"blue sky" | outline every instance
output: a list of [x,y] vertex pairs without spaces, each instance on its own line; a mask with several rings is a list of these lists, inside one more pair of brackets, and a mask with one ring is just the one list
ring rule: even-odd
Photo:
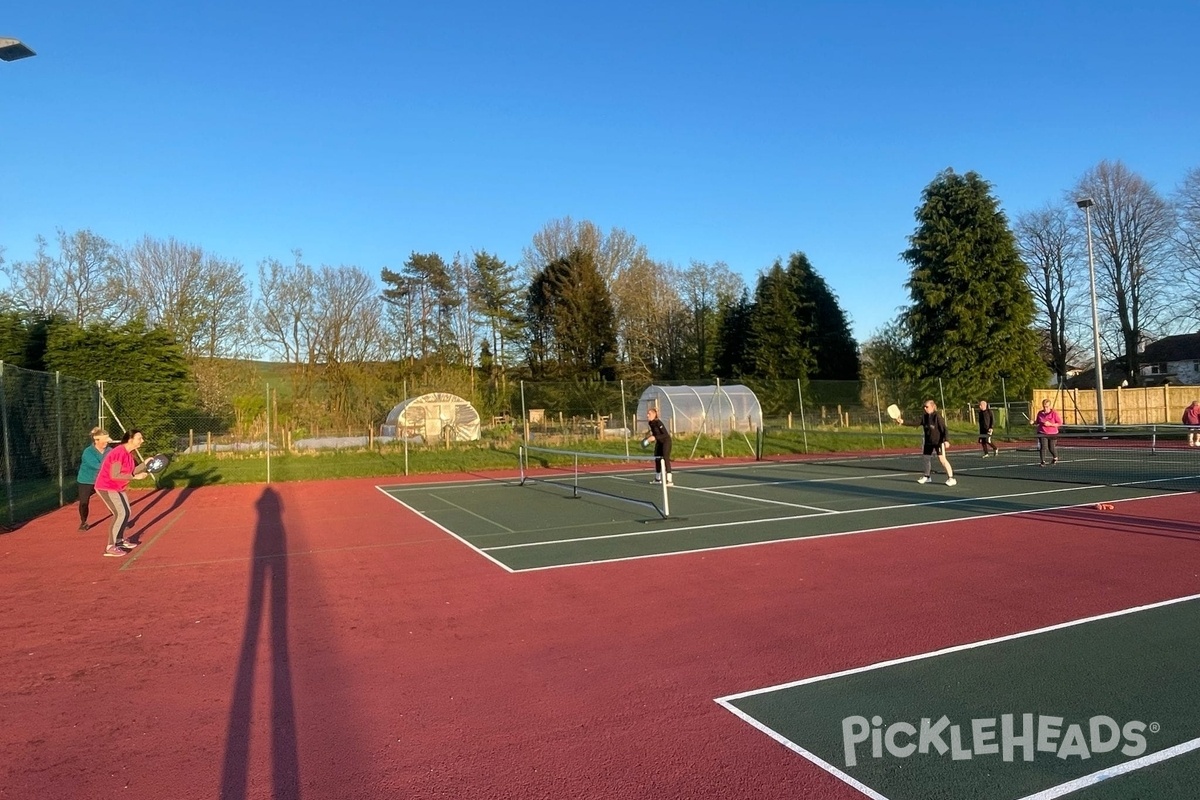
[[1064,196],[1083,172],[1103,159],[1120,159],[1167,194],[1200,159],[1199,2],[743,2],[542,2],[336,3],[216,0],[194,3],[51,1],[7,4],[0,14],[0,36],[19,36],[39,55],[0,66],[0,240],[10,261],[32,257],[35,235],[88,228],[122,245],[146,235],[177,238],[242,262],[253,277],[258,260],[302,250],[307,262],[399,267],[413,251],[443,254],[484,249],[512,263],[545,223],[565,216],[631,232],[659,262],[724,261],[752,285],[757,272],[801,249],[838,295],[860,339],[890,319],[906,300],[907,266],[901,260],[922,190],[942,168],[980,172],[1011,217]]

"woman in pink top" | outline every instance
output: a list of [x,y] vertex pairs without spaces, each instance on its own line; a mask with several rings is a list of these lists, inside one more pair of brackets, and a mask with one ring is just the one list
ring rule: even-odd
[[108,544],[104,552],[106,557],[122,557],[138,545],[124,539],[124,532],[129,523],[130,509],[126,488],[130,480],[141,478],[147,474],[143,465],[135,465],[133,452],[139,448],[144,439],[140,430],[131,430],[124,434],[119,445],[110,449],[104,457],[95,482],[95,490],[112,514],[113,518]]
[[1193,400],[1191,404],[1185,409],[1182,417],[1182,421],[1184,425],[1190,426],[1188,433],[1188,446],[1195,447],[1200,447],[1200,400]]
[[1047,451],[1051,459],[1050,464],[1057,463],[1056,440],[1062,420],[1057,411],[1051,407],[1051,402],[1048,398],[1042,401],[1042,410],[1037,413],[1034,423],[1036,427],[1039,441],[1039,457],[1041,466],[1045,466]]

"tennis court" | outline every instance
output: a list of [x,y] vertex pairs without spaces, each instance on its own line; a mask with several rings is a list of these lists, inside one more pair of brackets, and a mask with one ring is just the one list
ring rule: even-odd
[[875,800],[929,800],[933,798],[986,797],[998,800],[1046,800],[1067,795],[1090,798],[1178,798],[1200,784],[1200,698],[1194,689],[1195,662],[1200,652],[1200,595],[831,674],[717,699],[729,711]]
[[[524,474],[396,478],[381,492],[378,478],[135,491],[138,549],[120,561],[101,557],[105,526],[79,533],[74,508],[64,507],[2,537],[0,590],[10,609],[0,628],[15,645],[0,654],[6,726],[0,736],[0,785],[15,797],[269,797],[759,798],[1039,798],[1191,797],[1197,779],[1195,665],[1200,659],[1200,549],[1194,457],[1168,444],[1160,451],[1131,446],[1063,447],[1059,464],[1041,469],[1028,449],[993,460],[952,452],[959,484],[916,484],[921,462],[912,453],[767,462],[679,464],[665,499],[646,461],[613,464],[533,457]],[[1068,759],[1037,749],[1026,764],[1021,736],[1055,717]],[[898,756],[910,739],[898,725],[928,718],[948,750]],[[1014,760],[986,752],[989,742],[1004,748],[1004,715],[1015,718]],[[1106,751],[1113,729],[1087,727],[1101,716],[1119,725],[1119,749]],[[842,724],[848,719],[856,763],[846,762]],[[1083,760],[1070,726],[1080,726],[1091,758]],[[1145,752],[1123,753],[1141,735]]]
[[652,459],[635,459],[635,465],[573,452],[570,467],[531,469],[526,480],[477,480],[380,489],[507,570],[518,571],[867,532],[1156,497],[1200,488],[1200,454],[1178,444],[1094,437],[1065,443],[1057,463],[1043,468],[1030,448],[1011,449],[994,458],[980,459],[975,451],[952,455],[957,485],[948,487],[936,470],[929,484],[916,483],[923,470],[920,457],[907,454],[692,466],[678,469],[667,501],[661,486],[651,483]]

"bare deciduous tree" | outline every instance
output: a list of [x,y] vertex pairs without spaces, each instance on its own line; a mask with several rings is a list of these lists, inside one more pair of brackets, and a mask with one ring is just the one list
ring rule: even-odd
[[1081,177],[1074,191],[1074,197],[1089,197],[1093,200],[1092,219],[1099,302],[1118,335],[1123,368],[1132,383],[1140,383],[1140,350],[1147,340],[1168,331],[1173,322],[1177,286],[1173,247],[1175,226],[1173,210],[1148,181],[1130,170],[1121,162],[1103,161]]
[[575,222],[569,217],[548,222],[539,232],[534,234],[531,244],[523,250],[523,261],[527,274],[531,277],[550,263],[570,256],[572,252],[579,251],[591,256],[602,279],[609,284],[624,269],[632,265],[639,259],[647,258],[645,247],[636,241],[636,237],[621,229],[614,228],[606,235],[591,221]]
[[50,256],[46,239],[37,236],[37,251],[32,261],[13,262],[3,270],[10,277],[12,301],[17,308],[44,317],[58,316],[71,320],[80,325],[101,321],[119,321],[126,309],[116,301],[120,296],[114,248],[107,240],[88,230],[80,230],[69,234],[60,229],[57,233],[58,257]]
[[296,365],[308,364],[315,356],[314,332],[311,315],[314,303],[314,272],[310,266],[303,263],[301,251],[295,250],[293,265],[286,265],[276,259],[270,258],[259,263],[259,298],[256,304],[256,318],[259,325],[262,346],[286,363]]
[[660,366],[665,357],[669,343],[666,336],[668,315],[681,305],[673,285],[673,269],[657,264],[646,258],[638,258],[619,273],[611,283],[611,295],[616,319],[619,359],[625,366],[625,376],[637,380],[648,380],[660,373]]
[[110,307],[116,305],[121,293],[117,279],[114,247],[108,240],[88,230],[80,230],[70,234],[60,229],[57,234],[60,251],[63,285],[70,318],[81,325],[88,321],[111,318]]
[[201,247],[180,242],[172,237],[164,240],[145,236],[125,252],[123,278],[135,305],[150,324],[170,331],[189,358],[231,356],[237,355],[245,346],[245,322],[249,305],[250,292],[241,264],[205,253]]
[[1175,192],[1173,199],[1178,222],[1176,241],[1181,267],[1182,302],[1189,320],[1193,325],[1200,324],[1200,167],[1190,170]]
[[746,289],[746,284],[740,276],[732,272],[724,262],[717,262],[712,265],[693,260],[688,269],[675,272],[676,289],[689,320],[687,347],[692,363],[689,369],[697,376],[711,375],[715,368],[716,343],[719,331],[720,309],[734,303]]
[[1049,363],[1061,385],[1066,379],[1069,365],[1080,354],[1072,339],[1073,328],[1081,322],[1074,316],[1079,304],[1074,302],[1081,256],[1086,259],[1086,252],[1081,250],[1076,229],[1072,226],[1066,210],[1059,206],[1048,204],[1040,209],[1019,214],[1014,225],[1014,232],[1021,255],[1027,267],[1026,281],[1034,297],[1038,325],[1043,330]]

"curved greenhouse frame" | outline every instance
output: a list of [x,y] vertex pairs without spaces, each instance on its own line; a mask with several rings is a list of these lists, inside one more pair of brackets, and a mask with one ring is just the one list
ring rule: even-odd
[[723,385],[681,386],[650,385],[639,398],[636,413],[639,426],[645,424],[647,408],[656,407],[663,422],[673,434],[710,435],[715,436],[731,432],[752,432],[762,427],[762,411],[758,398],[749,387],[738,384]]
[[380,430],[380,435],[407,438],[419,437],[426,442],[445,441],[472,441],[480,439],[480,416],[469,401],[451,393],[430,393],[408,399],[397,405],[391,410]]

